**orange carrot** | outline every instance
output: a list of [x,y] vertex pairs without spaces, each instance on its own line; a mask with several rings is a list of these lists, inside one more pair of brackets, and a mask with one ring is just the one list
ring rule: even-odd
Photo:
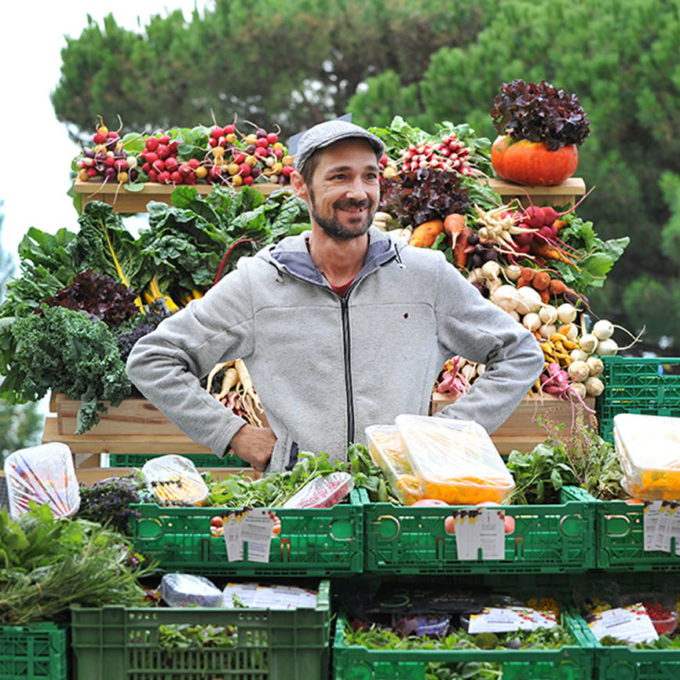
[[550,276],[547,272],[543,271],[537,271],[534,275],[532,282],[533,287],[540,292],[548,290],[551,280]]
[[443,225],[443,230],[451,239],[453,246],[457,238],[466,226],[466,219],[465,215],[457,213],[451,213],[444,218]]
[[533,254],[546,260],[553,260],[565,263],[578,269],[578,268],[574,261],[566,255],[566,253],[556,246],[547,242],[540,242],[536,239],[533,239],[531,243],[531,250]]
[[413,246],[427,248],[431,247],[434,243],[437,237],[444,229],[444,224],[442,220],[431,220],[418,225],[413,232],[409,244]]

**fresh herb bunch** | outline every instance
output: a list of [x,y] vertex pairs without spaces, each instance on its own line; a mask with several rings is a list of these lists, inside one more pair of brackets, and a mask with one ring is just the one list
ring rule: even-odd
[[597,499],[606,500],[626,497],[620,483],[623,474],[613,446],[601,438],[595,431],[583,425],[574,427],[574,435],[566,442],[557,438],[557,431],[529,452],[512,451],[507,458],[507,467],[515,479],[516,485],[511,502],[519,504],[542,504],[559,503],[560,491],[564,485],[580,486]]
[[138,511],[130,507],[129,505],[142,502],[144,494],[144,487],[136,476],[126,476],[114,477],[96,482],[89,486],[80,486],[80,507],[77,514],[78,519],[94,521],[127,535],[131,535],[130,518],[141,516]]
[[527,83],[521,79],[516,79],[511,82],[501,84],[501,93],[494,98],[490,114],[493,120],[493,124],[499,135],[509,135],[513,138],[546,143],[550,151],[573,144],[580,145],[590,133],[589,121],[576,95],[557,88],[544,80],[537,84],[532,82]]
[[233,626],[215,626],[191,624],[163,624],[158,627],[159,639],[159,646],[167,652],[194,650],[202,650],[208,648],[235,648],[238,643],[237,629]]
[[[130,288],[116,281],[112,276],[95,272],[90,268],[76,275],[68,286],[61,289],[51,297],[46,298],[41,302],[49,306],[59,306],[83,312],[91,318],[103,320],[111,329],[139,315],[139,308],[135,303],[138,294]],[[42,314],[42,309],[38,306],[36,313]]]
[[55,519],[48,505],[39,506],[31,501],[30,510],[15,520],[9,518],[6,507],[0,510],[0,623],[7,625],[20,625],[33,621],[64,621],[68,619],[70,604],[98,607],[108,604],[128,606],[143,606],[145,593],[138,580],[152,572],[156,567],[152,564],[145,564],[143,558],[133,551],[132,543],[120,534],[93,522],[77,519]]
[[399,500],[392,494],[386,479],[382,471],[373,461],[367,447],[361,444],[352,443],[348,448],[349,471],[354,477],[356,488],[364,488],[372,502],[392,502],[396,504],[400,504]]
[[462,176],[458,173],[444,171],[432,168],[423,168],[418,170],[401,174],[394,178],[384,178],[381,183],[381,195],[379,210],[389,213],[403,226],[416,226],[429,220],[442,219],[452,213],[465,213],[470,205],[469,191],[463,182]]

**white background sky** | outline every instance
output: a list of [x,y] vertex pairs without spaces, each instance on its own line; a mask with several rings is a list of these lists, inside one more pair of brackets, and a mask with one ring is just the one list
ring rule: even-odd
[[0,198],[5,218],[1,234],[2,247],[17,259],[16,250],[21,239],[31,225],[52,234],[62,226],[77,232],[77,214],[67,193],[70,186],[69,172],[71,160],[79,153],[79,148],[70,141],[64,124],[57,121],[49,96],[59,81],[61,62],[60,50],[66,45],[65,36],[77,38],[86,26],[88,12],[101,26],[104,16],[112,12],[118,24],[130,30],[142,31],[151,15],[163,15],[180,8],[188,21],[195,6],[202,15],[205,7],[212,7],[212,0],[118,0],[114,3],[95,3],[90,0],[64,0],[57,2],[22,0],[4,0],[0,12],[0,186]]

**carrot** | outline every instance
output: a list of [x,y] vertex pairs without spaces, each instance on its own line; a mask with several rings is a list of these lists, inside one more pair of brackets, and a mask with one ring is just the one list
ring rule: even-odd
[[525,279],[527,282],[531,282],[534,278],[535,270],[529,267],[521,267],[520,272],[521,270],[521,277]]
[[569,265],[577,269],[579,269],[572,259],[560,248],[548,242],[539,242],[536,240],[531,241],[531,250],[533,254],[546,260],[552,260],[561,262]]
[[560,295],[569,290],[565,283],[558,279],[551,279],[549,287],[550,293],[554,295]]
[[556,229],[557,232],[568,224],[569,223],[565,220],[561,219],[558,219],[553,222],[552,226]]
[[442,233],[444,229],[444,224],[442,220],[431,220],[418,225],[414,230],[412,236],[409,242],[410,245],[418,247],[428,248],[433,245],[438,235]]
[[466,219],[465,215],[458,213],[451,213],[444,218],[443,225],[443,231],[450,237],[452,246],[454,246],[457,239],[466,226]]
[[468,240],[468,236],[473,232],[469,227],[465,226],[456,240],[455,245],[453,245],[453,261],[455,266],[459,269],[465,268],[467,262],[468,254],[474,250],[474,246],[470,246]]

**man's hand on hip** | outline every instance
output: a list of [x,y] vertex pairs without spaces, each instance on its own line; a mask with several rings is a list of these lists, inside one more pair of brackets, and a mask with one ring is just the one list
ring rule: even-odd
[[233,453],[243,460],[249,463],[257,471],[264,471],[272,455],[274,446],[276,442],[276,437],[270,428],[261,428],[246,424],[232,438],[230,446]]

